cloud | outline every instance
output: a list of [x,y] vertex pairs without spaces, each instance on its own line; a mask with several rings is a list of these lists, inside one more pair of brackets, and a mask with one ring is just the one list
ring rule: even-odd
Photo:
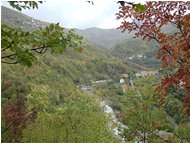
[[98,25],[95,25],[100,28],[111,29],[111,28],[115,28],[119,27],[121,22],[117,20],[115,15],[107,17],[103,20],[102,19],[102,23],[101,21]]

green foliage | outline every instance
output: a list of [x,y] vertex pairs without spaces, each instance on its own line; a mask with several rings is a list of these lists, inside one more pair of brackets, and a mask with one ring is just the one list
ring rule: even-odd
[[[107,127],[108,119],[103,112],[101,112],[100,108],[97,102],[94,102],[94,99],[86,96],[76,95],[70,95],[69,97],[65,97],[64,101],[59,107],[53,108],[52,112],[41,112],[38,114],[38,118],[35,123],[31,124],[24,132],[24,136],[21,142],[77,142],[103,142],[113,142],[114,140],[111,133]],[[35,97],[39,100],[42,98]],[[72,93],[75,94],[77,93]]]
[[[21,29],[22,28],[17,28],[10,26],[6,24],[2,24],[2,30],[1,28],[2,36],[2,40],[1,38],[2,45],[1,49],[2,55],[1,60],[2,58],[2,63],[11,64],[15,64],[20,63],[21,65],[25,65],[29,67],[31,67],[33,62],[36,60],[36,56],[34,54],[35,52],[41,54],[43,54],[50,49],[51,53],[59,54],[63,53],[66,48],[66,47],[70,47],[74,48],[75,51],[81,52],[83,44],[82,37],[75,34],[74,34],[73,30],[70,30],[66,32],[63,28],[59,26],[59,23],[55,24],[51,24],[44,29],[41,27],[38,28],[38,30],[31,32],[26,32]],[[23,9],[38,8],[38,3],[33,1],[10,1],[9,4],[14,8],[15,8],[20,11]]]
[[20,11],[23,9],[33,9],[37,8],[38,10],[38,4],[43,2],[41,1],[36,2],[34,1],[9,1],[7,2],[11,5],[10,6]]
[[187,123],[180,125],[176,131],[178,136],[180,136],[178,137],[182,139],[186,142],[185,143],[187,142],[188,143],[190,142],[190,135],[189,137],[190,129],[190,123]]
[[[117,142],[113,137],[111,132],[108,127],[110,120],[101,110],[96,96],[90,97],[80,91],[76,86],[91,81],[114,78],[123,73],[134,71],[121,63],[121,60],[116,59],[106,53],[108,52],[100,48],[96,45],[88,42],[85,46],[81,37],[73,33],[73,30],[69,31],[62,28],[57,24],[51,24],[45,28],[39,28],[38,30],[30,32],[22,31],[22,28],[13,28],[6,25],[2,25],[2,61],[5,63],[19,63],[29,67],[33,64],[33,68],[28,68],[18,65],[13,65],[2,64],[2,108],[4,108],[6,103],[11,100],[16,101],[17,99],[16,88],[19,82],[24,83],[27,88],[27,104],[25,108],[29,111],[35,107],[38,112],[36,121],[24,128],[21,142],[82,142],[86,143],[91,142],[100,142],[104,143]],[[155,85],[158,81],[151,77],[146,79],[142,78],[135,79],[135,84],[136,88],[133,90],[128,89],[127,93],[123,95],[123,92],[118,79],[98,86],[94,86],[94,95],[108,99],[112,102],[111,105],[114,109],[120,111],[123,116],[123,122],[130,128],[125,130],[125,135],[128,140],[134,140],[135,137],[144,138],[143,133],[149,136],[145,139],[151,142],[161,142],[160,138],[156,137],[159,130],[163,130],[168,131],[168,129],[173,128],[168,122],[167,114],[159,106],[158,100],[153,95],[154,87],[152,83],[153,80]],[[166,109],[170,111],[175,120],[181,121],[181,117],[175,115],[182,113],[179,109],[183,95],[177,94],[173,95],[178,99],[172,100],[168,99]],[[189,142],[188,134],[189,128],[180,127],[176,132],[179,136]],[[141,44],[141,48],[137,47],[136,51],[131,50],[132,54],[138,51],[149,52],[149,44],[143,43],[136,43],[133,41],[135,47]],[[27,5],[34,8],[38,8],[34,3],[33,7],[30,2],[25,2],[25,7],[19,7],[18,3],[12,2],[12,6],[19,10],[22,8],[28,8]],[[136,5],[136,10],[141,12],[145,9],[140,5]],[[2,118],[2,129],[6,128],[4,118]],[[76,51],[81,52],[83,47],[83,52],[79,54],[73,51],[73,49],[66,47],[72,47]],[[3,142],[11,137],[9,136],[4,136]],[[46,53],[43,58],[35,53],[43,54]],[[118,53],[124,53],[125,49],[120,48],[124,50]],[[59,54],[55,59],[54,54]],[[126,53],[130,52],[129,48]],[[7,131],[11,132],[12,128]]]
[[[121,96],[124,94],[118,78],[115,78],[110,81],[105,82],[107,83],[96,84],[98,85],[93,85],[93,88],[94,94],[105,100],[108,100],[109,99],[113,101],[114,96],[115,97],[118,97],[118,99],[120,95]],[[118,102],[116,101],[114,102],[113,103],[113,104],[115,103],[117,104]],[[113,80],[115,79],[116,81]],[[111,107],[114,108],[113,106]]]
[[136,4],[133,2],[134,3],[130,2],[123,1],[119,1],[116,3],[121,3],[119,4],[123,7],[126,5],[124,4],[133,5],[131,6],[135,8],[134,9],[138,12],[144,12],[146,9],[145,5],[138,3],[140,4]]
[[146,9],[147,8],[143,5],[139,3],[140,4],[135,4],[135,10],[138,12],[144,12]]
[[180,104],[182,104],[179,100],[171,98],[169,99],[167,99],[165,104],[164,107],[167,113],[174,118],[175,121],[179,123],[181,121],[180,116],[181,112],[182,114],[182,108],[180,111],[180,109],[182,105]]
[[22,84],[20,83],[17,87],[17,98],[15,99],[13,98],[9,100],[5,103],[4,102],[3,107],[2,114],[3,118],[2,118],[4,122],[2,122],[2,139],[3,142],[19,142],[20,138],[21,139],[23,131],[23,129],[25,129],[27,125],[34,121],[37,116],[37,112],[34,107],[29,110],[28,110],[25,108],[26,104],[26,87]]
[[[113,56],[119,58],[123,60],[123,63],[130,64],[129,62],[132,61],[130,62],[134,65],[134,62],[135,63],[144,67],[151,68],[160,68],[161,66],[161,62],[156,59],[156,56],[158,52],[157,46],[159,45],[154,41],[144,41],[140,39],[131,39],[124,42],[121,42],[113,47],[110,51]],[[138,57],[138,55],[142,55],[142,57]],[[134,68],[134,66],[132,67]]]
[[81,52],[82,50],[83,40],[82,42],[82,37],[78,36],[79,35],[74,34],[72,30],[65,32],[64,29],[59,26],[59,23],[55,24],[51,24],[44,29],[40,27],[37,31],[29,32],[25,32],[23,31],[19,28],[12,28],[8,26],[3,24],[1,29],[2,33],[2,40],[1,38],[2,46],[1,50],[2,54],[2,63],[15,64],[19,63],[23,65],[25,65],[29,67],[33,65],[32,64],[36,59],[35,53],[43,54],[48,50],[52,51],[50,52],[52,53],[59,54],[63,53],[67,46],[70,47],[74,48],[75,51]]
[[188,122],[188,117],[185,113],[185,111],[183,107],[182,109],[182,104],[183,98],[185,95],[184,90],[176,86],[174,86],[170,88],[168,95],[165,99],[163,106],[165,110],[174,120],[177,124],[183,124],[184,122]]
[[[81,93],[81,91],[74,86],[71,79],[64,75],[64,71],[60,72],[55,68],[45,64],[44,65],[43,61],[34,65],[33,68],[26,68],[22,66],[18,65],[11,66],[9,65],[3,65],[3,70],[2,72],[3,78],[12,79],[12,85],[9,84],[8,81],[4,82],[3,97],[5,92],[8,94],[14,93],[15,91],[13,87],[16,81],[24,82],[30,89],[27,94],[27,106],[28,110],[32,109],[35,106],[38,112],[38,117],[36,121],[32,124],[27,127],[24,133],[22,141],[25,142],[29,141],[38,142],[62,142],[68,140],[68,142],[74,142],[76,139],[79,143],[84,141],[82,140],[87,140],[83,142],[115,142],[114,141],[112,134],[108,129],[107,125],[109,120],[105,115],[100,109],[99,105],[95,98],[88,97],[87,95]],[[49,59],[50,64],[54,65],[58,64],[53,60],[57,59],[51,55],[46,55]],[[5,88],[5,85],[10,86],[9,88]],[[58,61],[60,60],[58,55]],[[68,128],[68,132],[66,131]]]
[[[36,56],[38,62],[37,62],[30,68],[25,67],[18,64],[14,65],[2,64],[2,95],[5,99],[5,101],[16,98],[16,87],[18,82],[24,83],[28,89],[27,94],[27,106],[28,110],[33,109],[31,108],[36,107],[38,114],[39,119],[37,119],[37,123],[32,124],[26,129],[26,133],[23,140],[28,140],[30,134],[34,135],[35,139],[31,139],[35,141],[39,138],[41,139],[42,133],[46,135],[46,131],[48,130],[51,133],[47,136],[52,137],[50,140],[59,139],[60,134],[55,135],[55,138],[51,135],[56,133],[59,130],[65,130],[65,127],[61,127],[60,123],[56,120],[59,113],[58,109],[63,111],[63,113],[70,117],[71,112],[75,112],[72,115],[72,123],[77,124],[77,128],[81,131],[83,127],[81,127],[83,122],[86,123],[85,119],[89,120],[88,125],[90,124],[89,122],[93,122],[93,124],[87,128],[87,124],[85,127],[87,129],[82,133],[89,131],[88,138],[94,140],[96,135],[96,139],[100,142],[105,142],[101,140],[110,140],[106,142],[113,142],[111,134],[107,129],[107,122],[104,113],[101,112],[99,106],[94,98],[90,99],[86,98],[87,95],[81,93],[80,89],[77,89],[74,83],[75,80],[79,80],[79,84],[86,83],[90,80],[94,81],[103,78],[109,78],[109,75],[103,74],[96,72],[97,67],[103,63],[111,63],[112,58],[106,55],[104,50],[99,49],[95,44],[87,43],[84,48],[83,52],[79,54],[75,52],[69,47],[62,55],[57,55],[56,57],[49,52],[43,56]],[[101,136],[97,130],[93,128],[100,125],[97,124],[100,124],[102,132],[101,132],[105,137]],[[81,123],[75,122],[74,115],[80,119]],[[83,134],[78,134],[77,139],[81,140]],[[64,120],[66,116],[61,116],[59,121]],[[83,112],[91,112],[92,107],[92,112],[88,116]],[[29,129],[33,130],[35,129],[36,133],[28,131]],[[75,133],[72,133],[72,137],[68,137],[72,140]],[[74,132],[74,128],[68,127],[73,132]],[[113,61],[114,65],[119,61]],[[105,123],[105,125],[99,123],[101,121]],[[43,126],[46,130],[42,132]],[[51,115],[51,121],[49,119],[49,115]],[[49,122],[54,122],[52,126]],[[93,108],[96,108],[95,112]],[[64,139],[60,137],[60,140]],[[60,128],[56,130],[59,126]],[[41,124],[45,124],[44,126]],[[39,137],[36,135],[40,135]],[[97,118],[102,117],[99,119]]]
[[146,85],[141,88],[138,88],[139,92],[137,92],[134,90],[130,90],[126,93],[125,112],[124,120],[125,124],[130,128],[126,130],[126,136],[131,138],[131,140],[133,140],[137,137],[141,140],[146,139],[144,140],[149,140],[149,137],[146,137],[142,134],[149,134],[154,136],[150,137],[151,138],[155,138],[159,139],[160,138],[154,135],[158,134],[157,130],[166,130],[168,126],[169,119],[167,119],[167,117],[164,111],[156,106],[158,101],[152,96],[153,90],[152,86],[150,85],[151,86]]
[[[168,116],[164,110],[164,109],[160,108],[159,103],[159,99],[155,96],[153,95],[155,87],[154,86],[158,81],[158,79],[154,77],[140,78],[136,78],[134,77],[133,79],[135,87],[133,88],[129,86],[131,85],[127,85],[127,90],[122,97],[117,95],[117,90],[114,86],[118,80],[114,81],[114,80],[104,84],[95,87],[96,91],[95,93],[100,95],[100,97],[104,97],[104,95],[106,99],[109,99],[111,107],[115,110],[121,113],[123,119],[122,122],[130,129],[125,129],[124,136],[125,136],[127,141],[133,141],[131,142],[137,141],[137,138],[142,141],[145,138],[146,141],[155,142],[160,142],[164,139],[159,138],[159,131],[164,129],[165,133],[165,138],[167,135],[167,131],[173,127]],[[146,138],[144,135],[142,134],[146,134]]]
[[96,70],[98,70],[96,71],[103,74],[107,74],[111,77],[115,77],[120,74],[126,73],[127,72],[125,66],[122,66],[124,65],[117,63],[119,64],[107,63],[100,63],[100,64]]

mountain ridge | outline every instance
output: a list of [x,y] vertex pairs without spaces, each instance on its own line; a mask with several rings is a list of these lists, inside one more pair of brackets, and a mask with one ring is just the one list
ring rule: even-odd
[[96,27],[90,27],[92,28],[83,29],[85,30],[75,29],[75,30],[77,34],[81,35],[87,39],[91,41],[93,41],[97,43],[105,48],[109,49],[113,47],[117,44],[123,41],[123,40],[132,39],[130,38],[134,37],[134,33],[130,33],[124,32],[123,34],[120,30],[116,29],[104,29]]
[[[65,76],[71,78],[73,82],[79,83],[77,82],[84,83],[88,82],[91,80],[97,80],[106,79],[112,77],[118,76],[125,73],[142,69],[141,67],[137,65],[138,66],[133,67],[133,62],[130,66],[130,67],[122,63],[121,60],[113,56],[108,53],[107,49],[100,47],[97,43],[93,42],[89,42],[89,40],[84,39],[86,44],[85,44],[83,48],[83,52],[80,53],[74,52],[74,50],[68,47],[65,52],[61,55],[56,56],[56,58],[47,51],[47,52],[48,53],[43,56],[39,56],[40,62],[51,67],[56,68],[60,73],[60,71],[65,73]],[[9,13],[4,13],[3,8],[2,11],[2,17],[7,18],[7,21],[3,21],[2,23],[9,24],[15,20],[16,21],[19,17],[20,13],[18,12],[15,14],[13,14],[17,16],[10,16],[9,20],[7,15],[10,13],[15,13],[11,9]],[[25,31],[30,25],[30,30],[34,30],[34,27],[31,27],[31,24],[25,23],[20,23],[16,22],[14,26],[20,27],[20,24],[24,29],[25,27]],[[32,20],[31,17],[22,17],[25,19],[21,19],[24,21],[29,20],[27,19]],[[5,10],[10,10],[7,8],[5,8]],[[36,22],[38,20],[32,19]],[[41,24],[39,20],[39,24]]]
[[[123,33],[120,30],[112,28],[113,29],[106,29],[95,27],[89,27],[91,28],[82,29],[84,30],[80,29],[73,28],[77,34],[81,35],[82,36],[86,39],[99,45],[102,47],[109,49],[110,48],[123,41],[124,40],[132,38],[135,35],[133,34],[128,34],[127,32]],[[27,15],[22,13],[15,10],[10,9],[4,6],[1,6],[1,11],[2,15],[1,20],[2,24],[8,24],[12,26],[16,26],[24,29],[25,30],[38,30],[36,29],[40,26],[44,27],[49,25],[50,23],[38,20]]]
[[[134,55],[134,53],[138,54],[142,54],[151,52],[154,47],[154,43],[153,45],[145,41],[143,41],[138,38],[134,39],[134,32],[128,33],[127,31],[123,33],[120,30],[116,29],[104,29],[96,27],[91,27],[82,30],[80,29],[74,29],[76,33],[82,36],[83,36],[87,43],[92,43],[97,46],[93,46],[95,48],[99,47],[101,49],[105,49],[104,53],[109,53],[109,55],[121,60],[125,64],[127,59]],[[44,26],[44,27],[50,24],[50,23],[37,20],[22,13],[8,8],[3,6],[1,6],[2,17],[1,21],[5,24],[9,24],[12,26],[16,26],[24,29],[25,30],[37,30],[39,26]],[[134,64],[139,64],[140,60],[136,60],[135,62],[132,60],[130,61],[136,63]],[[144,64],[140,65],[144,67]],[[155,53],[151,55],[155,55],[156,51]],[[132,67],[130,66],[130,68],[134,68]]]

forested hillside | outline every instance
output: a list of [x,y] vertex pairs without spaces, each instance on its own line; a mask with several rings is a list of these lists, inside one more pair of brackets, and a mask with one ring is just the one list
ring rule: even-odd
[[40,21],[41,20],[37,20],[31,17],[21,13],[15,10],[13,10],[3,6],[1,6],[1,20],[2,24],[7,24],[12,26],[16,26],[22,28],[26,30],[36,30],[40,27],[39,26],[45,27],[45,26],[49,25],[49,23]]
[[117,45],[113,47],[110,51],[111,54],[116,57],[123,60],[124,64],[126,61],[130,61],[132,62],[140,65],[143,67],[151,68],[155,68],[159,69],[161,67],[161,63],[157,58],[156,56],[158,53],[159,46],[157,42],[153,40],[154,41],[144,41],[141,39],[132,39],[128,40],[125,40],[125,42],[117,44]]
[[[74,137],[77,133],[77,140],[80,142],[85,139],[87,143],[97,141],[96,136],[99,136],[100,142],[103,140],[109,142],[112,140],[111,135],[107,129],[105,123],[107,120],[104,114],[100,111],[99,103],[95,101],[94,97],[90,97],[80,91],[76,86],[83,83],[88,83],[90,78],[91,80],[108,77],[105,75],[87,68],[95,65],[86,63],[88,61],[79,62],[81,59],[75,61],[68,57],[72,55],[66,54],[64,55],[56,57],[48,55],[40,59],[42,61],[35,64],[32,68],[28,68],[17,65],[2,65],[2,108],[3,118],[7,119],[5,123],[2,124],[2,132],[6,129],[7,122],[10,123],[15,120],[18,122],[16,126],[11,127],[12,129],[3,133],[2,138],[2,142],[6,142],[10,140],[10,137],[18,140],[20,138],[19,134],[23,131],[22,125],[26,123],[22,121],[27,115],[16,115],[24,112],[21,110],[13,111],[15,102],[18,102],[20,94],[19,92],[21,89],[26,103],[20,106],[26,107],[25,112],[30,112],[30,110],[37,112],[37,117],[35,123],[30,125],[24,132],[24,137],[21,141],[26,142],[30,141],[35,142],[60,142],[66,139],[70,142],[74,142]],[[97,130],[90,127],[95,125]],[[47,135],[45,130],[49,130]],[[54,138],[57,134],[59,137]],[[57,133],[63,134],[61,136]]]
[[[76,33],[83,36],[91,43],[96,43],[97,47],[101,47],[101,49],[105,49],[103,48],[110,49],[111,47],[111,55],[112,55],[120,59],[124,60],[123,63],[130,62],[127,58],[134,57],[134,59],[129,59],[132,61],[130,65],[132,65],[131,68],[136,69],[143,69],[143,67],[154,68],[160,68],[160,64],[158,60],[156,60],[155,55],[157,54],[157,50],[152,51],[152,49],[157,49],[158,44],[154,41],[150,42],[146,42],[138,39],[133,39],[134,35],[133,33],[128,33],[127,31],[123,33],[121,31],[114,29],[103,29],[94,27],[92,28],[85,29],[83,30],[75,29]],[[50,24],[46,23],[48,22],[43,22],[41,21],[20,13],[16,11],[11,10],[5,7],[2,7],[2,23],[20,27],[26,30],[34,30],[41,26],[44,27]],[[172,26],[167,26],[165,29],[169,32],[171,32],[175,30],[170,27]],[[137,57],[140,54],[144,56],[145,57],[149,57],[147,58],[142,60]],[[133,66],[133,62],[134,63],[138,64]],[[138,66],[139,63],[142,67]]]
[[[137,69],[133,69],[129,68],[120,62],[120,60],[113,57],[113,56],[109,55],[106,49],[100,47],[95,43],[91,42],[87,39],[83,48],[83,52],[79,54],[70,49],[66,50],[66,52],[59,58],[64,58],[60,60],[55,60],[60,63],[51,64],[60,66],[61,65],[61,61],[68,66],[64,66],[65,71],[62,72],[65,72],[70,70],[73,72],[67,72],[68,74],[73,74],[73,77],[70,75],[73,79],[73,80],[77,80],[77,77],[80,77],[84,82],[84,80],[89,81],[88,76],[93,79],[91,80],[99,79],[103,78],[101,79],[109,78],[109,76],[115,76],[119,73],[119,74],[124,73],[128,71],[129,72]],[[10,25],[14,23],[14,26],[19,27],[23,25],[24,25],[24,29],[28,29],[28,26],[30,27],[29,29],[34,30],[38,27],[43,25],[44,24],[49,25],[48,23],[37,20],[15,11],[9,9],[5,7],[2,7],[2,23]],[[27,21],[29,22],[33,20],[39,23],[39,25],[35,27],[35,23],[30,22],[29,26],[26,22]],[[108,72],[100,71],[100,69],[105,69],[104,66],[106,66],[106,70],[108,69]],[[19,19],[24,22],[22,23],[17,23],[18,19]],[[47,60],[43,59],[47,63],[52,60]],[[46,56],[49,57],[50,55]],[[111,71],[109,71],[110,68]],[[74,73],[77,72],[79,73]],[[87,74],[82,74],[85,73]]]
[[[125,73],[134,71],[137,69],[132,69],[121,63],[121,61],[108,54],[106,50],[93,43],[86,40],[82,52],[80,53],[68,48],[62,55],[53,55],[49,52],[42,56],[37,55],[37,60],[31,68],[24,67],[20,65],[12,65],[2,64],[2,114],[3,118],[2,123],[2,142],[8,142],[12,140],[22,141],[20,140],[23,135],[22,142],[26,142],[30,141],[35,142],[60,142],[65,140],[68,142],[72,142],[76,141],[81,142],[85,139],[85,142],[118,142],[113,137],[107,127],[107,123],[110,119],[106,117],[104,113],[100,110],[99,101],[93,97],[89,97],[86,93],[82,92],[78,86],[85,84],[89,84],[93,81],[110,79]],[[38,27],[32,27],[33,23],[28,24],[25,23],[15,22],[19,19],[26,22],[32,20],[32,18],[4,7],[2,7],[2,23],[19,27],[23,26],[26,31],[29,25],[31,31]],[[21,104],[21,109],[13,110],[16,105]],[[17,122],[16,125],[8,127],[8,125]],[[43,130],[52,130],[48,134]],[[33,19],[41,24],[46,23]],[[29,125],[34,119],[36,123]],[[24,103],[20,103],[23,97]],[[31,113],[30,118],[26,116]],[[28,126],[25,131],[25,125]],[[63,135],[59,136],[58,132]],[[26,122],[22,121],[26,118]],[[58,128],[61,124],[62,128]],[[53,138],[58,135],[59,137]],[[92,128],[93,126],[97,129]]]
[[130,39],[135,35],[131,33],[128,33],[127,31],[124,33],[123,33],[120,31],[116,29],[104,29],[93,27],[92,28],[84,29],[85,30],[80,30],[76,29],[76,32],[81,35],[85,37],[87,39],[96,43],[100,45],[104,48],[110,49],[111,48],[117,44],[118,43],[122,42],[123,40]]

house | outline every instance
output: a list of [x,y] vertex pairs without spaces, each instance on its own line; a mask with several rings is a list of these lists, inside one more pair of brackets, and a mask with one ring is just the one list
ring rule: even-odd
[[123,79],[124,78],[120,79],[120,84],[122,84],[126,81]]
[[127,79],[129,76],[128,74],[122,74],[122,77]]

